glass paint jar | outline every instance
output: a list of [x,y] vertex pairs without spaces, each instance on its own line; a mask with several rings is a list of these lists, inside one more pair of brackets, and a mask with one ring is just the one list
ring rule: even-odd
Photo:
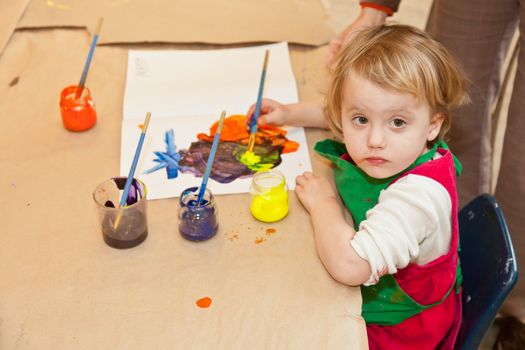
[[[111,247],[121,249],[132,248],[142,243],[148,237],[147,216],[147,186],[141,181],[133,178],[125,206],[119,208],[119,203],[126,183],[127,177],[116,177],[107,180],[97,186],[93,193],[93,198],[96,204],[99,218],[99,223],[105,243]],[[115,223],[120,215],[119,225]]]
[[206,188],[201,204],[197,203],[198,195],[198,187],[192,187],[184,190],[180,196],[178,209],[179,227],[180,234],[185,238],[192,241],[201,241],[206,240],[214,236],[218,230],[218,213],[213,196],[210,190]]
[[60,96],[60,110],[64,128],[71,131],[84,131],[93,127],[96,123],[96,114],[94,102],[91,96],[90,90],[86,87],[83,88],[81,95],[77,99],[76,94],[78,85],[72,85],[63,89]]
[[258,172],[253,176],[250,188],[250,193],[252,197],[250,208],[252,215],[257,219],[264,222],[274,222],[282,219],[287,215],[289,208],[289,202],[288,190],[284,175],[280,172],[276,170],[268,170],[270,171]]

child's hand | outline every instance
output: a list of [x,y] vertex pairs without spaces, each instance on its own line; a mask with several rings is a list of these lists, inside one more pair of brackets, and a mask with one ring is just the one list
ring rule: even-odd
[[[258,119],[258,124],[270,124],[280,126],[285,124],[288,116],[290,112],[286,106],[274,100],[268,99],[262,99],[261,104],[261,110],[260,115]],[[249,107],[247,115],[247,125],[250,126],[255,110],[256,103]]]
[[295,189],[297,196],[303,205],[310,213],[315,206],[324,206],[329,201],[337,201],[337,194],[330,182],[324,177],[317,176],[310,172],[306,172],[296,178],[296,187]]

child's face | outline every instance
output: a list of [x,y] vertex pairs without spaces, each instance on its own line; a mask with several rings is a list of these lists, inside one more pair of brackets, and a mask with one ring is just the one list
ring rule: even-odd
[[376,84],[355,74],[350,74],[345,86],[342,110],[342,126],[345,144],[349,154],[358,167],[374,178],[386,178],[401,172],[409,166],[421,155],[427,151],[426,142],[435,139],[439,133],[443,120],[442,114],[431,115],[430,106],[425,102],[420,102],[412,94],[384,90]]

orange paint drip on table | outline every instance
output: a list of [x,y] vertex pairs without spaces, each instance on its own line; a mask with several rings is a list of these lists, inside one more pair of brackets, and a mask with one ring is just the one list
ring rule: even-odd
[[257,237],[254,242],[255,244],[259,244],[265,242],[266,240],[266,238],[262,237]]
[[266,230],[266,235],[269,235],[267,236],[275,234],[278,231],[274,228],[269,228],[267,229]]
[[212,301],[212,299],[208,297],[204,297],[196,301],[196,305],[201,308],[207,308],[211,305]]

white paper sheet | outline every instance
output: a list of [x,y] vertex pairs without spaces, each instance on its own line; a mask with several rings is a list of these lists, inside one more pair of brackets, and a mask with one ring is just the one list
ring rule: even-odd
[[[165,168],[149,174],[143,173],[156,165],[154,151],[166,151],[164,140],[166,130],[173,129],[177,151],[189,148],[192,142],[197,141],[197,133],[210,134],[209,127],[218,120],[223,109],[229,115],[246,113],[250,105],[256,101],[265,51],[269,48],[270,54],[263,96],[285,103],[293,103],[298,101],[296,84],[291,67],[286,42],[247,48],[197,51],[129,51],[122,128],[120,174],[127,177],[140,135],[138,125],[142,123],[148,111],[152,114],[135,176],[148,185],[148,199],[176,197],[186,188],[201,185],[202,177],[180,172],[176,178],[168,179]],[[288,131],[287,138],[301,145],[296,152],[282,154],[282,163],[276,167],[285,175],[290,190],[294,188],[296,175],[312,170],[303,128],[283,127]],[[226,184],[210,179],[207,186],[215,195],[248,192],[251,178],[240,178]]]

